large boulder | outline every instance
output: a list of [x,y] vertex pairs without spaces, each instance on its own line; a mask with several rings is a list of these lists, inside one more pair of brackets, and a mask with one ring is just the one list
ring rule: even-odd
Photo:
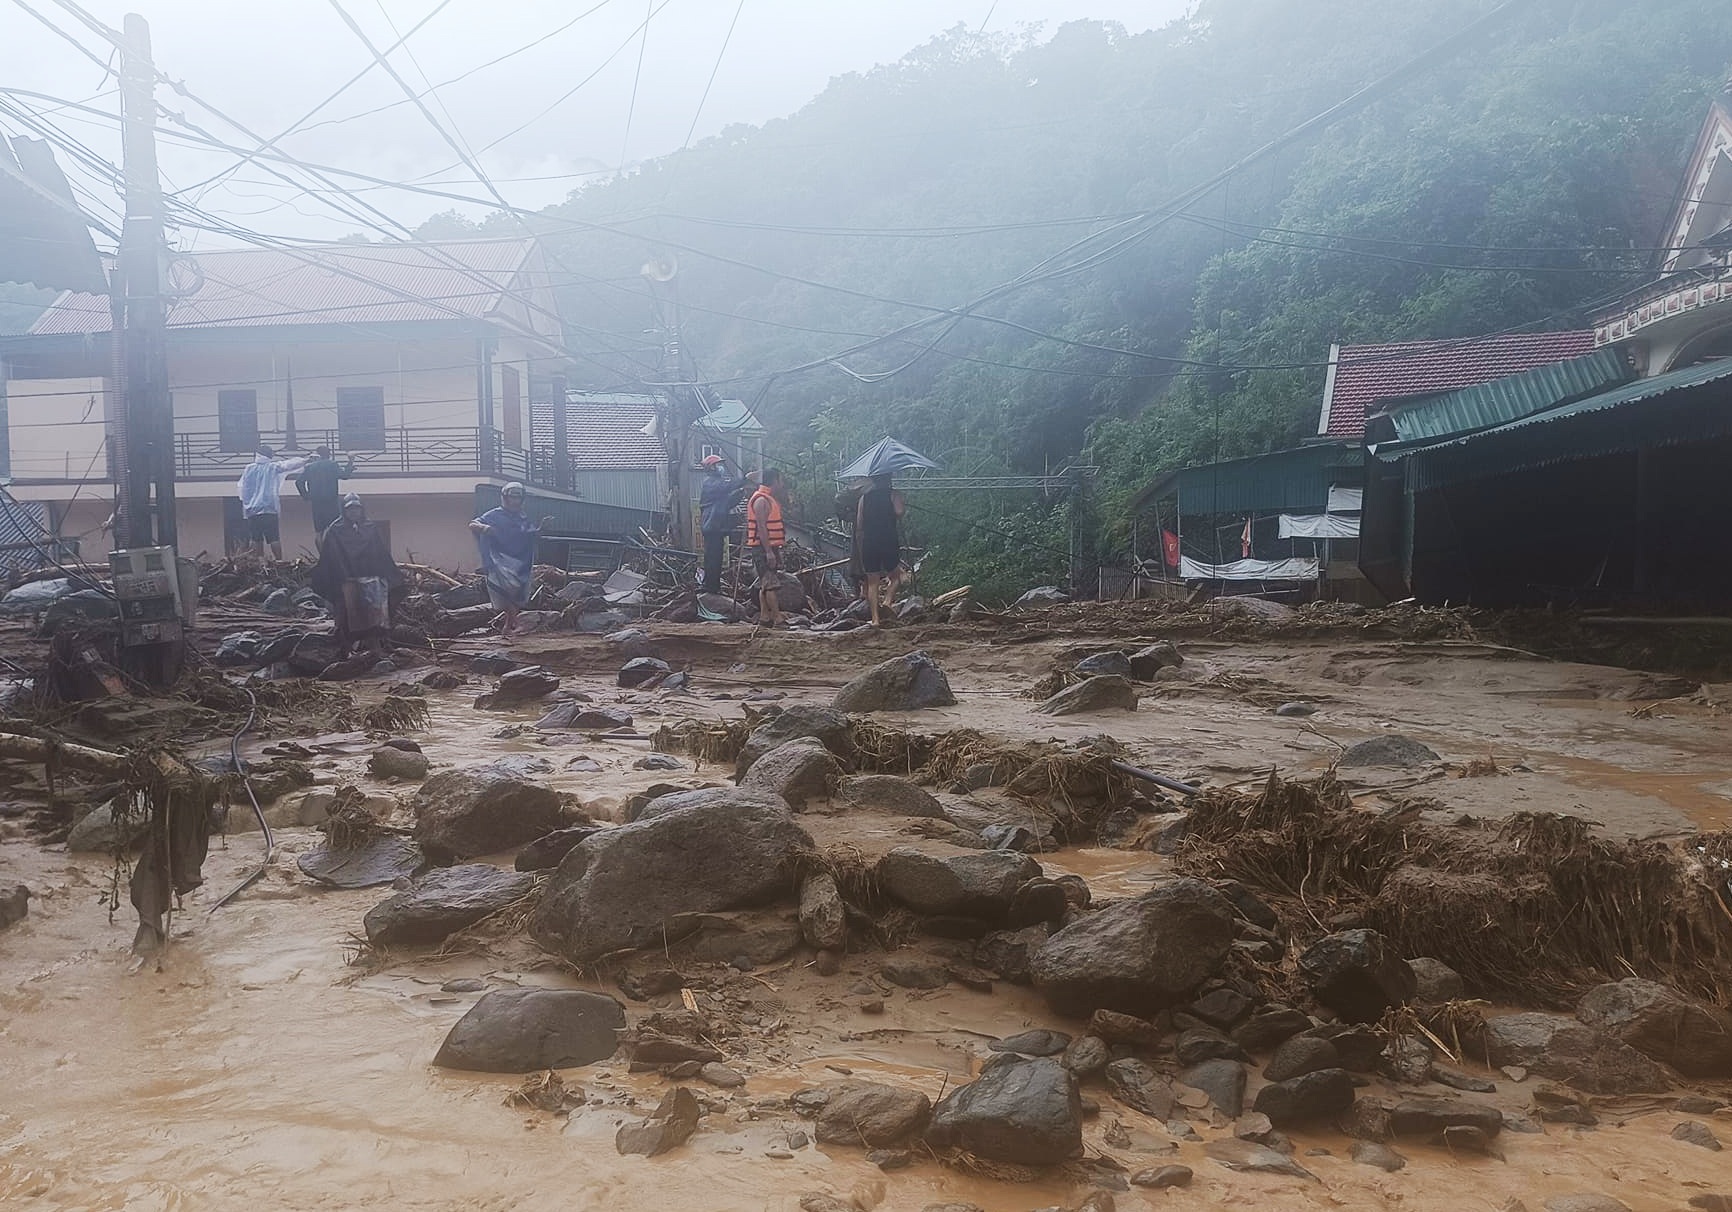
[[1601,1031],[1653,1059],[1667,1064],[1688,1077],[1707,1080],[1732,1078],[1732,1014],[1696,1002],[1663,985],[1635,977],[1598,986],[1583,996],[1577,1007],[1577,1017],[1583,1024]]
[[1346,1111],[1354,1102],[1355,1088],[1352,1076],[1342,1068],[1318,1071],[1283,1081],[1269,1083],[1260,1090],[1253,1105],[1255,1111],[1267,1116],[1274,1126],[1281,1127],[1332,1117]]
[[1370,1023],[1380,1020],[1389,1009],[1412,1001],[1418,984],[1411,969],[1378,932],[1361,928],[1327,935],[1306,949],[1298,959],[1300,973],[1319,1002],[1349,1022]]
[[723,803],[789,812],[792,808],[779,795],[759,789],[713,787],[670,791],[654,796],[638,810],[632,821],[646,821],[687,809]]
[[408,748],[404,744],[388,743],[377,747],[369,757],[368,771],[377,777],[419,781],[426,778],[429,771],[429,758],[417,748]]
[[875,872],[884,893],[901,904],[922,914],[976,918],[988,921],[1001,921],[1020,886],[1042,873],[1038,862],[1026,855],[1013,851],[973,850],[941,843],[924,843],[918,846],[897,846],[881,858]]
[[1073,671],[1084,678],[1103,675],[1112,675],[1127,678],[1132,677],[1132,667],[1130,659],[1122,652],[1117,650],[1110,650],[1093,654],[1078,661]]
[[624,709],[616,707],[599,707],[577,700],[570,700],[556,705],[536,722],[535,728],[544,731],[571,730],[590,732],[611,732],[630,728],[633,723],[633,716]]
[[845,773],[841,762],[816,738],[798,738],[784,743],[758,759],[739,785],[744,789],[765,791],[780,796],[795,810],[802,810],[813,800],[828,800]]
[[1083,1016],[1101,1007],[1141,1015],[1181,1002],[1218,969],[1230,951],[1237,929],[1232,904],[1211,886],[1192,878],[1165,881],[1141,896],[1110,904],[1055,933],[1035,956],[1033,978],[1059,1013]]
[[836,792],[835,800],[853,810],[916,817],[943,817],[943,805],[929,792],[906,779],[894,775],[868,774],[843,779]]
[[552,789],[528,780],[522,768],[505,761],[437,773],[422,784],[413,801],[416,837],[427,854],[444,860],[461,860],[519,847],[561,826],[560,796]]
[[1112,710],[1135,710],[1138,702],[1137,692],[1128,678],[1116,675],[1097,675],[1059,691],[1035,708],[1036,713],[1057,716]]
[[1167,640],[1148,645],[1129,656],[1131,675],[1137,681],[1153,681],[1161,670],[1168,668],[1177,668],[1183,665],[1184,658],[1175,645]]
[[540,700],[558,689],[560,684],[559,677],[541,666],[532,665],[514,669],[504,674],[491,694],[484,696],[486,706],[495,709],[512,707]]
[[926,1138],[936,1149],[959,1148],[984,1159],[1028,1165],[1055,1165],[1070,1159],[1082,1146],[1082,1106],[1076,1077],[1056,1059],[1003,1055],[986,1065],[974,1082],[958,1087],[936,1106]]
[[586,838],[598,832],[601,827],[592,825],[583,825],[558,829],[535,840],[518,852],[514,862],[514,869],[520,872],[531,872],[556,868],[568,852]]
[[833,703],[835,709],[842,712],[909,711],[953,705],[957,702],[942,668],[925,651],[916,651],[881,663],[850,681],[839,690]]
[[816,738],[833,754],[845,763],[852,763],[854,752],[849,722],[840,712],[824,707],[795,705],[787,708],[763,721],[753,729],[736,760],[735,774],[737,779],[743,779],[757,759],[788,741],[803,737]]
[[375,946],[406,946],[434,944],[521,899],[535,887],[535,877],[528,873],[502,870],[486,864],[468,864],[432,870],[414,881],[408,889],[393,894],[367,912],[362,922],[369,942]]
[[610,1057],[617,1048],[619,1030],[625,1026],[624,1008],[610,996],[579,990],[526,988],[488,991],[450,1030],[433,1063],[447,1068],[493,1073],[525,1073],[590,1064]]
[[1519,1066],[1541,1076],[1552,1078],[1588,1093],[1616,1095],[1665,1092],[1671,1084],[1658,1064],[1628,1045],[1570,1017],[1541,1013],[1521,1013],[1489,1019],[1484,1033],[1488,1058],[1494,1066]]
[[897,1146],[925,1131],[931,1118],[932,1105],[926,1094],[908,1088],[855,1080],[830,1083],[818,1090],[824,1097],[815,1121],[815,1136],[819,1144],[846,1144],[870,1149]]
[[980,939],[975,946],[974,959],[979,966],[1017,984],[1031,984],[1034,957],[1049,938],[1049,931],[1043,926],[1036,925],[1020,929],[989,933]]
[[668,920],[683,914],[701,914],[764,905],[793,892],[795,855],[814,849],[811,839],[786,809],[751,799],[721,798],[601,832],[573,848],[550,877],[528,925],[531,935],[543,946],[581,965],[618,950],[664,945]]

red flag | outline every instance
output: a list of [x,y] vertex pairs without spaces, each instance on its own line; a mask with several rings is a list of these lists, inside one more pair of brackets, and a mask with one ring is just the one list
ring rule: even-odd
[[1170,531],[1163,529],[1162,534],[1162,546],[1165,565],[1171,568],[1177,568],[1180,563],[1180,540],[1178,535]]
[[1250,559],[1252,554],[1252,518],[1247,516],[1241,536],[1241,559]]

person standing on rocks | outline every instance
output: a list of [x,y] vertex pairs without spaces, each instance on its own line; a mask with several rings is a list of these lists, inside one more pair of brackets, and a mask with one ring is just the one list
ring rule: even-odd
[[537,537],[552,518],[543,518],[539,524],[530,522],[525,512],[525,488],[520,482],[511,482],[502,489],[500,506],[488,511],[468,524],[477,539],[482,566],[492,607],[505,613],[501,638],[510,638],[516,633],[519,614],[530,598],[533,581],[533,566]]
[[307,462],[302,458],[277,459],[270,446],[261,444],[253,462],[246,467],[237,483],[237,491],[242,507],[248,545],[254,555],[262,558],[267,543],[270,548],[273,560],[280,563],[283,557],[280,533],[280,499],[282,483],[285,476],[299,472]]
[[381,528],[367,519],[363,503],[357,495],[349,494],[343,501],[342,516],[324,532],[317,566],[312,574],[312,588],[331,605],[340,660],[346,658],[357,643],[376,656],[383,656],[394,601],[404,590],[404,577],[395,563]]
[[721,577],[727,540],[734,529],[734,510],[752,487],[753,475],[749,472],[744,479],[735,479],[728,470],[724,458],[716,453],[703,459],[706,474],[700,490],[700,524],[704,545],[704,561],[701,588],[704,593],[717,594],[721,593]]
[[753,554],[760,598],[760,624],[772,628],[781,625],[779,592],[786,533],[783,512],[785,493],[784,481],[779,469],[769,468],[762,472],[760,485],[748,503],[748,548]]
[[340,501],[339,486],[341,480],[354,474],[355,468],[352,458],[341,464],[326,445],[315,448],[315,458],[308,462],[296,478],[297,491],[309,504],[312,513],[315,547],[321,547],[325,532],[343,516],[344,504]]
[[[861,495],[857,508],[856,524],[863,571],[866,579],[865,590],[871,613],[871,626],[882,626],[881,609],[893,602],[899,585],[902,556],[900,525],[906,507],[903,495],[892,488],[892,476],[887,473],[872,477],[871,487]],[[888,581],[888,592],[883,592]]]

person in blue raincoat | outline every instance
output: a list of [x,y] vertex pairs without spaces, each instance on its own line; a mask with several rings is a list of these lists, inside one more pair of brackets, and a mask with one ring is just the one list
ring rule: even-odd
[[525,490],[521,483],[511,482],[502,491],[500,505],[470,522],[470,528],[477,538],[482,566],[492,606],[504,613],[503,637],[515,635],[519,612],[528,603],[532,590],[532,576],[537,536],[551,518],[543,518],[539,524],[530,521],[524,510]]

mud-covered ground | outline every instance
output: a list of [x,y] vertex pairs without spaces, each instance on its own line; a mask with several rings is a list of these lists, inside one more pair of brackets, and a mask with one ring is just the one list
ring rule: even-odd
[[[0,934],[0,1207],[30,1209],[422,1208],[791,1211],[805,1192],[830,1191],[865,1209],[911,1210],[952,1200],[999,1212],[1075,1205],[1092,1189],[1074,1173],[1018,1184],[957,1172],[927,1158],[886,1174],[854,1148],[790,1144],[812,1128],[788,1110],[787,1094],[844,1072],[914,1084],[935,1099],[977,1069],[990,1039],[1041,1025],[1073,1030],[1027,988],[903,990],[878,977],[883,951],[857,951],[836,976],[819,976],[806,956],[746,973],[718,967],[693,976],[699,1008],[731,1024],[726,1060],[748,1078],[743,1090],[703,1090],[710,1112],[690,1143],[654,1160],[616,1155],[614,1129],[651,1109],[668,1083],[614,1060],[566,1074],[587,1100],[565,1117],[504,1104],[517,1079],[446,1072],[429,1065],[440,1039],[478,994],[441,991],[453,978],[476,977],[490,986],[581,983],[521,937],[468,937],[436,954],[358,955],[361,917],[384,893],[320,891],[300,876],[293,859],[320,839],[311,829],[280,829],[278,855],[264,879],[214,915],[209,907],[259,859],[260,835],[242,831],[214,844],[203,889],[187,898],[166,953],[141,965],[130,954],[131,914],[107,915],[111,861],[43,845],[14,822],[0,824],[0,882],[23,880],[38,894],[28,920]],[[1093,635],[1085,611],[1045,628],[919,628],[823,636],[719,625],[653,626],[660,655],[693,675],[689,693],[619,691],[600,640],[531,635],[514,649],[604,702],[628,705],[641,733],[682,718],[735,718],[748,691],[783,691],[785,703],[820,702],[867,665],[919,646],[945,666],[960,703],[896,721],[925,733],[968,727],[1008,741],[1112,735],[1133,764],[1215,787],[1322,770],[1346,744],[1394,731],[1429,744],[1445,761],[1433,769],[1344,772],[1368,805],[1416,797],[1425,813],[1490,817],[1528,809],[1579,814],[1614,836],[1671,839],[1732,823],[1732,756],[1721,702],[1732,690],[1614,669],[1552,662],[1465,640],[1181,638],[1185,676],[1148,686],[1138,712],[1047,718],[1020,691],[1108,638],[1115,648],[1162,633]],[[1118,1209],[1311,1208],[1498,1209],[1578,1192],[1606,1192],[1638,1212],[1684,1209],[1692,1195],[1732,1189],[1732,1157],[1672,1139],[1671,1099],[1604,1100],[1597,1129],[1549,1124],[1541,1134],[1502,1133],[1498,1160],[1403,1144],[1407,1168],[1390,1174],[1348,1160],[1349,1141],[1330,1132],[1290,1132],[1310,1179],[1232,1172],[1203,1157],[1203,1141],[1231,1135],[1231,1126],[1193,1109],[1194,1142],[1119,1104],[1092,1082],[1086,1152],[1132,1171],[1176,1161],[1197,1172],[1187,1190],[1118,1192]],[[617,816],[629,794],[654,782],[725,783],[727,768],[638,772],[641,740],[540,746],[533,731],[501,738],[540,710],[478,711],[471,704],[490,678],[466,686],[430,694],[432,725],[415,735],[438,769],[512,752],[543,752],[555,765],[549,780],[599,820]],[[1038,856],[1049,869],[1083,874],[1099,899],[1136,892],[1166,868],[1150,850],[1095,847]],[[868,856],[914,837],[918,822],[896,817],[806,817],[820,844],[851,843]],[[365,745],[314,761],[317,777],[404,798],[411,789],[368,778]],[[1533,1086],[1463,1064],[1497,1082],[1496,1105],[1521,1110]],[[270,718],[242,753],[306,734]],[[453,671],[490,643],[465,640],[440,659]],[[1272,708],[1296,700],[1317,705],[1310,717],[1277,717]],[[600,774],[568,769],[579,756],[601,765]],[[590,986],[619,993],[604,972]],[[1708,1120],[1729,1137],[1732,1117]]]

